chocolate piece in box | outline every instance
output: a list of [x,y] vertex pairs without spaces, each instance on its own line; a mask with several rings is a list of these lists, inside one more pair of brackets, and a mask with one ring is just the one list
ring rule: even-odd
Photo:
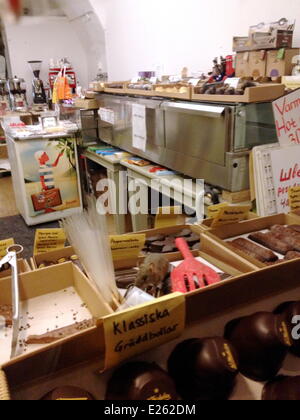
[[106,400],[133,401],[160,400],[178,400],[178,398],[173,381],[168,374],[157,365],[153,363],[139,362],[129,363],[116,370],[107,385]]
[[262,400],[267,401],[300,401],[300,376],[290,377],[278,376],[278,377],[266,384],[263,390],[262,396]]
[[298,324],[293,323],[294,317],[299,317],[300,315],[300,301],[298,302],[288,302],[281,305],[273,312],[276,314],[281,314],[288,327],[292,342],[292,347],[290,348],[290,352],[295,356],[300,358],[300,339],[294,339],[293,334],[293,329],[298,326],[296,325]]
[[265,312],[260,312],[250,316],[235,320],[228,323],[225,329],[225,336],[232,344],[237,352],[241,373],[245,376],[255,381],[262,382],[270,380],[276,376],[282,367],[292,343],[286,322],[280,316]]
[[176,385],[178,392],[184,400],[225,400],[229,398],[235,386],[236,378],[238,374],[238,365],[235,351],[230,343],[222,338],[216,337],[217,338],[191,339],[183,342],[178,345],[170,356],[168,363],[168,370]]

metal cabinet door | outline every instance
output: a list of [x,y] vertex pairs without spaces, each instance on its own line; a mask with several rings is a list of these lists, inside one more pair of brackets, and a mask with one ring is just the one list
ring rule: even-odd
[[162,106],[165,112],[165,126],[166,148],[171,151],[183,155],[184,158],[189,157],[196,159],[213,163],[218,165],[225,166],[226,154],[229,151],[232,140],[231,107],[222,105],[193,104],[181,102],[164,102]]

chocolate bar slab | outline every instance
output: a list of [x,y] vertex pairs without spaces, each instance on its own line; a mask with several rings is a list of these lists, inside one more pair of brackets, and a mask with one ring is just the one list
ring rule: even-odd
[[279,259],[278,258],[271,250],[268,250],[259,246],[248,240],[243,238],[239,238],[231,242],[231,245],[250,256],[262,262],[263,263],[268,263],[275,262]]
[[275,235],[271,233],[267,233],[257,232],[250,235],[249,234],[249,239],[263,246],[281,254],[286,255],[289,251],[293,251],[294,250],[292,246],[288,245],[284,242],[281,241],[277,239]]

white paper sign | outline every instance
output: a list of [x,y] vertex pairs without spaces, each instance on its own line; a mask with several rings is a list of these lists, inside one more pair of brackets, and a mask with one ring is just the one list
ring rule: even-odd
[[113,125],[115,124],[115,118],[114,111],[110,109],[106,108],[100,108],[98,112],[99,115],[102,121],[110,124]]
[[295,145],[300,144],[300,89],[299,89],[273,102],[273,108],[278,139],[280,144],[283,146],[288,145]]
[[233,89],[237,89],[237,88],[240,82],[240,78],[228,78],[225,80],[225,84],[230,85],[228,86],[235,88]]
[[277,208],[278,213],[290,213],[289,198],[289,189],[292,187],[300,186],[300,145],[293,147],[286,147],[279,150],[275,150],[271,152],[271,158],[274,182],[275,188]]
[[144,152],[146,151],[147,140],[146,119],[146,106],[138,104],[132,104],[132,124],[133,132],[132,130],[133,140],[133,147],[140,150]]
[[198,79],[191,79],[189,80],[189,84],[190,84],[195,87],[197,86],[200,81],[199,77]]

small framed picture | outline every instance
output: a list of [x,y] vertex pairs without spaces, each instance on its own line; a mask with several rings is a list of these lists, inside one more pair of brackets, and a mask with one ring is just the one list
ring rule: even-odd
[[59,125],[58,122],[58,117],[56,116],[41,116],[41,120],[42,128],[44,129],[56,127]]

